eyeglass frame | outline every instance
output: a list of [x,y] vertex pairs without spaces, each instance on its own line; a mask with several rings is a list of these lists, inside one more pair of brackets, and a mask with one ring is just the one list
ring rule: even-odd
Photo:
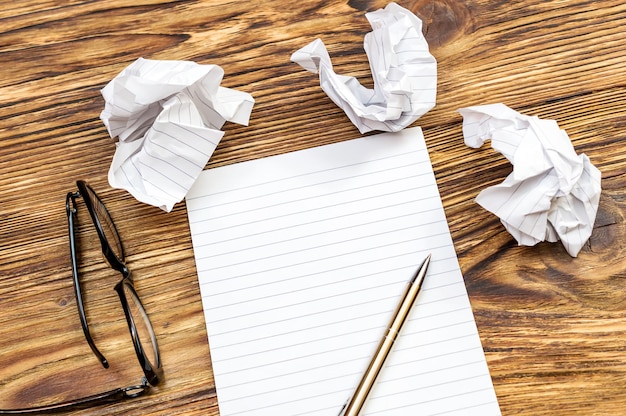
[[[21,414],[54,412],[71,408],[76,408],[113,402],[140,396],[148,392],[151,386],[155,386],[163,379],[163,373],[158,346],[152,325],[134,287],[133,280],[129,270],[125,263],[123,247],[116,227],[106,207],[94,190],[83,179],[76,182],[78,192],[68,192],[66,199],[66,210],[68,218],[68,228],[72,269],[73,286],[75,291],[77,307],[82,328],[86,339],[93,352],[105,368],[109,367],[108,361],[95,345],[89,329],[84,308],[84,303],[78,273],[78,268],[75,221],[77,214],[77,208],[76,199],[82,197],[97,232],[105,259],[109,266],[122,274],[122,278],[114,287],[120,299],[128,325],[131,337],[138,360],[144,373],[141,384],[118,388],[101,393],[60,403],[21,409],[0,409],[0,415],[9,414]],[[144,316],[154,349],[155,363],[151,362],[144,351],[125,292],[124,286],[132,293],[141,312]],[[114,252],[104,232],[102,224],[94,206],[94,202],[99,204],[103,214],[107,216],[120,250],[120,259]],[[94,197],[95,201],[85,196],[90,194]]]

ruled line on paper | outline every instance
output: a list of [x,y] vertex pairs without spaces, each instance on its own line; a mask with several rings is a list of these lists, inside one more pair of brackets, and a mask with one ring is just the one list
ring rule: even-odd
[[[320,245],[313,246],[301,249],[269,255],[263,257],[253,258],[245,261],[254,261],[267,260],[276,257],[295,254],[312,249],[320,249],[342,243],[349,243],[359,240],[356,238],[352,239],[348,239]],[[357,253],[361,251],[378,250],[388,246],[397,244],[398,242],[369,247],[362,250],[356,250],[351,252],[334,255],[322,258],[316,258],[306,262],[326,260],[336,257]],[[212,272],[220,268],[237,266],[240,263],[229,263],[228,265],[205,268],[203,268],[203,271]],[[422,238],[410,238],[399,242],[403,243],[414,242],[418,242]],[[383,232],[366,237],[379,237],[394,231],[387,232]],[[244,249],[227,253],[228,254],[237,254],[245,251]],[[268,245],[254,247],[257,248],[270,246]],[[216,257],[210,257],[213,259],[218,256],[224,254],[222,253],[215,256]],[[444,232],[438,235],[446,235]]]
[[[199,195],[193,193],[187,196],[187,201],[190,201],[203,198],[208,199],[213,197],[245,191],[262,186],[271,186],[274,190],[264,194],[269,196],[296,189],[300,190],[308,188],[313,186],[326,185],[336,182],[365,176],[364,174],[352,175],[344,175],[340,178],[333,177],[328,180],[311,183],[300,183],[299,186],[288,188],[281,188],[276,185],[295,180],[301,181],[314,175],[318,175],[332,173],[333,175],[340,171],[366,165],[370,165],[376,162],[389,162],[396,161],[401,157],[420,157],[420,152],[424,153],[427,149],[421,149],[416,151],[409,151],[402,153],[381,157],[363,162],[349,163],[341,166],[324,169],[316,169],[309,172],[297,174],[287,177],[283,177],[250,185],[214,192],[203,193]],[[385,172],[394,171],[398,169],[417,165],[414,162],[401,165],[394,163],[394,165],[380,170],[370,169],[367,174],[371,176]],[[213,207],[231,203],[240,203],[250,198],[247,194],[240,199],[230,199],[226,202],[219,204],[212,203]],[[201,210],[205,208],[200,206],[197,208],[192,207],[187,211],[192,212],[196,209]],[[428,162],[422,160],[417,163],[427,165]]]
[[[428,349],[433,346],[447,342],[457,341],[461,338],[471,336],[465,333],[461,336],[457,335],[450,337],[439,338],[435,341],[412,344],[412,348],[419,348]],[[459,350],[447,350],[443,352],[435,350],[431,351],[431,355],[421,355],[417,361],[432,358],[439,358],[448,355],[469,350],[472,348],[461,346],[454,346]],[[439,330],[444,329],[449,330],[453,329],[457,330],[461,327],[470,323],[469,320],[464,322],[457,322],[453,324],[446,325],[441,328],[436,328]],[[287,345],[264,351],[256,351],[257,354],[270,351],[278,351],[276,350],[291,348],[301,344],[295,344],[291,345]],[[359,333],[378,329],[376,327],[370,328],[356,330],[351,332],[348,332],[344,335],[354,335]],[[243,358],[245,355],[225,357],[224,360],[234,360]],[[327,350],[322,352],[312,352],[306,356],[310,357],[319,354],[327,353]],[[348,347],[340,346],[335,347],[332,351],[353,347],[353,344]],[[335,362],[348,362],[355,359],[355,356],[348,359]],[[414,360],[407,360],[393,365],[402,365]],[[324,341],[327,339],[319,339],[315,340],[311,340],[308,342],[315,342]],[[279,358],[277,362],[284,362],[289,360]],[[369,356],[368,353],[358,359]],[[437,371],[444,368],[440,366]],[[397,350],[401,351],[404,349],[400,348]],[[430,331],[424,331],[425,334]],[[260,365],[256,367],[262,367]],[[251,380],[245,380],[249,382]]]
[[[404,257],[408,255],[415,254],[415,251],[406,251],[393,256],[388,256],[383,259],[382,260],[387,260],[395,258]],[[238,278],[250,276],[252,274],[258,273],[258,271],[251,271],[251,272],[244,274],[232,276],[221,280],[230,280]],[[363,264],[369,263],[373,263],[381,261],[382,259],[378,258],[373,260],[364,261]],[[445,245],[439,246],[432,246],[432,250],[449,247]],[[270,269],[262,270],[265,272],[269,272],[279,270],[282,268],[278,267],[274,269]],[[301,277],[310,276],[316,274],[321,274],[322,272],[316,273],[310,273]],[[206,272],[211,271],[214,269],[202,269],[198,271]],[[331,259],[338,256],[332,256],[324,259],[327,260]],[[305,261],[300,263],[300,265],[309,263]],[[284,280],[293,280],[292,278]],[[201,281],[201,285],[209,283],[202,283]],[[339,267],[334,270],[340,269]],[[308,262],[312,262],[312,260]],[[347,268],[348,266],[344,266]],[[327,270],[323,271],[326,272]]]
[[[296,290],[281,292],[276,292],[270,295],[264,294],[254,299],[271,299],[273,296],[285,294],[297,294],[297,292],[309,290],[312,287],[303,287]],[[463,285],[462,281],[443,284],[437,281],[437,286],[433,286],[423,289],[424,292],[441,288],[449,288],[455,285]],[[350,293],[357,293],[360,291],[380,289],[395,283],[395,281],[383,284],[371,286],[367,288],[351,290]],[[308,299],[309,303],[318,300],[322,300],[343,295],[344,293],[335,291],[326,294],[322,297]],[[356,280],[367,275],[362,275],[335,282],[311,286],[317,288],[326,287],[351,280]],[[224,292],[217,294],[207,294],[204,298],[207,302],[211,302],[210,298],[223,295],[230,292]],[[234,300],[222,306],[234,306],[240,304],[248,301],[238,300]],[[283,308],[301,303],[295,300],[290,304],[279,306]],[[204,309],[209,312],[212,309],[223,307],[221,306],[211,306]],[[243,317],[249,314],[242,314],[240,315],[231,315],[229,318]],[[334,310],[340,310],[350,305],[343,304]],[[465,296],[464,292],[462,295],[456,295],[452,297]],[[293,317],[288,317],[284,320],[293,319]],[[433,303],[444,299],[436,299]],[[247,288],[255,288],[253,285]],[[236,293],[234,290],[229,293]],[[431,302],[424,302],[425,305]],[[274,309],[280,308],[277,305]],[[382,273],[374,273],[378,275]],[[406,267],[401,268],[406,270]],[[375,274],[370,274],[370,276]]]
[[[436,318],[448,313],[453,313],[466,310],[466,307],[439,312],[423,316],[423,318]],[[249,339],[245,342],[252,342],[269,339],[273,337],[285,335],[285,332],[272,335],[267,335],[262,337]],[[289,348],[300,344],[296,342],[289,344],[283,344],[270,348],[274,351],[283,348]],[[236,345],[241,345],[241,343],[235,344],[228,344],[215,347],[214,350],[221,348],[230,348]],[[308,342],[321,341],[328,339],[330,336],[321,336],[320,338],[307,340]],[[297,334],[297,332],[313,329],[309,327],[310,328],[300,328],[296,330],[289,331],[289,334]],[[347,332],[344,334],[355,334],[372,328],[368,328],[364,329],[360,329]],[[337,308],[337,309],[324,311],[320,313],[335,312],[340,312],[341,308]],[[242,354],[237,356],[231,356],[227,358],[223,360],[242,358]],[[448,327],[469,322],[468,320],[464,322],[456,322],[450,325],[444,327]],[[243,328],[233,329],[231,332],[241,331],[249,328]],[[368,318],[377,314],[373,313],[370,315],[361,316],[360,318]],[[350,320],[346,320],[342,321],[335,321],[338,323],[344,323],[352,321]],[[391,311],[387,310],[382,312],[387,316]],[[255,351],[247,354],[256,354],[264,351]],[[422,343],[419,345],[429,345],[432,343],[428,342],[426,343]],[[229,332],[223,332],[215,335],[223,335]],[[281,321],[283,322],[294,318],[287,318],[287,319]],[[426,329],[420,332],[427,332]],[[450,339],[456,339],[456,336]],[[443,299],[440,301],[444,301],[447,299]],[[443,327],[439,327],[436,329],[440,329]]]
[[[331,218],[325,218],[321,220],[310,221],[283,227],[278,229],[274,228],[273,231],[283,231],[288,228],[292,228],[305,225],[311,225],[323,221],[334,220],[351,216],[356,214],[371,213],[374,211],[378,211],[395,207],[392,205],[388,205],[370,209],[362,210],[335,216]],[[259,222],[261,220],[258,220],[244,224],[240,223],[236,225],[222,228],[215,229],[221,231],[236,227],[243,227],[251,224],[255,222]],[[240,238],[238,237],[215,241],[204,244],[199,244],[198,247],[206,246],[225,242],[234,239]],[[408,214],[399,215],[391,218],[398,218],[407,215],[414,215],[418,213],[426,213],[431,210],[435,210],[440,208],[432,208],[430,209],[426,209]],[[414,204],[421,201],[418,199],[413,200],[408,200],[396,205],[403,205]],[[246,237],[250,237],[264,234],[263,231],[251,234],[247,234]],[[371,222],[379,222],[386,221],[390,218],[385,218]],[[263,220],[282,218],[277,216],[278,217],[268,218]],[[295,238],[302,238],[300,236]],[[204,233],[200,233],[199,236]],[[305,212],[300,212],[301,214]]]
[[433,414],[467,408],[469,415],[499,415],[499,411],[467,295],[421,132],[418,127],[393,134],[367,137],[205,171],[189,193],[188,213],[221,415],[283,415],[336,416],[364,370],[397,302],[398,296],[422,258],[430,251],[433,257],[421,294],[369,399],[363,415]]
[[[275,296],[287,294],[297,295],[298,293],[313,289],[324,288],[322,295],[316,295],[307,297],[307,302],[312,302],[321,301],[345,295],[346,293],[331,287],[341,285],[349,281],[376,275],[380,275],[380,272],[375,274],[364,275],[339,281],[335,283],[325,283],[315,286],[304,287],[290,292],[284,291],[269,295],[263,292],[258,296],[249,300],[270,300]],[[425,288],[423,290],[427,297],[429,291],[440,289],[446,289],[448,294],[455,285],[458,288],[456,293],[450,296],[444,297],[430,301],[421,301],[426,305],[433,305],[437,302],[443,301],[461,296],[465,296],[464,283],[454,282]],[[386,289],[390,285],[396,287],[398,282],[392,282],[385,283],[375,283],[365,288],[360,288],[348,291],[352,294],[358,294],[367,291]],[[205,307],[206,312],[226,306],[238,306],[248,301],[235,298],[219,306],[210,304],[212,295],[207,295],[204,298],[210,306]],[[331,308],[309,313],[309,316],[319,313],[333,311],[339,311],[348,307],[360,305],[360,302],[356,301],[353,303],[341,303]],[[279,305],[270,305],[270,310],[284,309],[301,304],[295,297],[290,303]],[[229,319],[240,318],[250,316],[250,313],[229,314]],[[287,316],[280,321],[292,319],[295,317]],[[254,310],[255,314],[263,310]],[[391,297],[397,297],[396,293]],[[230,291],[236,295],[236,292]],[[425,313],[424,316],[430,316]],[[382,300],[378,296],[377,299]]]
[[[460,364],[454,365],[450,365],[446,367],[436,370],[424,371],[417,375],[426,376],[431,373],[438,371],[447,370],[452,370],[457,371],[464,367],[471,366],[477,364],[481,364],[480,360],[472,362],[465,362]],[[249,398],[263,394],[266,394],[270,392],[274,392],[278,393],[277,389],[270,389],[270,390],[253,395],[245,396]],[[316,380],[317,383],[321,383],[328,382],[332,380],[332,378],[323,378],[325,379]],[[308,384],[293,385],[292,388],[306,388]],[[483,374],[474,375],[467,378],[474,378],[483,377],[488,374]],[[246,381],[242,383],[232,387],[236,387],[248,384]],[[439,356],[439,357],[448,356],[454,353],[447,353]],[[434,385],[424,387],[434,387],[441,384],[432,384]],[[263,379],[266,381],[271,381],[271,377]],[[469,349],[467,349],[459,352],[464,352],[469,351]],[[272,384],[268,383],[266,384],[269,386]],[[346,393],[350,393],[349,389]],[[393,397],[393,394],[389,395]]]
[[[449,364],[445,366],[440,367],[436,369],[431,369],[426,371],[422,371],[417,375],[425,375],[439,371],[446,370],[456,369],[460,367],[465,366],[476,364],[481,364],[483,360],[477,360],[451,365]],[[269,381],[274,377],[263,377],[265,378],[254,380],[243,380],[236,385],[238,386],[253,383],[260,381]],[[460,341],[464,339],[472,336],[471,334],[456,337],[445,341]],[[439,358],[452,355],[450,354],[459,353],[457,352],[449,352],[436,356],[430,358]],[[326,382],[339,376],[333,377],[327,377],[316,381],[318,382]],[[361,359],[364,357],[357,357],[344,361],[347,362]],[[309,383],[304,383],[299,385],[295,385],[294,387],[305,386]],[[464,352],[472,349],[468,348],[461,351]],[[355,373],[354,375],[359,375],[359,373]],[[233,387],[234,385],[229,386],[224,387]]]
[[[458,360],[452,363],[448,362],[436,368],[422,369],[410,374],[404,373],[395,377],[390,377],[384,381],[380,381],[380,383],[387,383],[399,380],[425,376],[431,373],[435,373],[479,363],[482,365],[482,360],[475,360],[471,361],[463,360]],[[480,345],[474,345],[469,347],[459,346],[455,344],[456,349],[450,349],[443,352],[417,358],[405,361],[395,365],[409,365],[418,364],[423,361],[430,360],[450,360],[454,361],[454,356],[480,351]],[[271,382],[275,377],[265,375],[255,379],[242,378],[232,384],[221,386],[225,389],[244,386],[263,381],[266,390],[254,393],[257,395],[275,390]],[[301,381],[297,384],[292,384],[290,388],[329,381],[330,378],[338,377],[331,372],[322,374],[317,378],[307,378],[306,382]],[[370,355],[353,357],[325,365],[330,368],[335,365],[350,363],[362,360]],[[465,341],[473,335],[464,333],[463,335],[440,341],[441,342],[461,342]],[[423,349],[428,348],[430,343],[428,343],[418,346]],[[319,366],[309,367],[308,370],[320,370]],[[359,371],[349,374],[353,376],[357,376],[361,373]],[[290,375],[303,373],[307,371],[306,369]],[[281,364],[288,363],[290,360],[281,360]],[[346,388],[346,393],[350,392],[351,388]],[[480,374],[489,374],[486,370]],[[337,352],[341,352],[341,348],[337,348]],[[313,353],[309,358],[315,358]],[[262,365],[257,368],[262,370]]]

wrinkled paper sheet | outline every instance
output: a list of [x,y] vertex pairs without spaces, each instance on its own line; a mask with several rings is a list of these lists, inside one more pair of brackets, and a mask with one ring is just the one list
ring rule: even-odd
[[422,33],[422,21],[408,10],[392,2],[384,8],[365,14],[374,31],[365,34],[364,48],[368,58],[374,83],[374,89],[364,88],[355,77],[339,75],[334,72],[329,54],[323,43],[319,38],[292,54],[291,60],[312,73],[318,73],[321,87],[333,102],[342,109],[361,133],[377,130],[384,131],[398,131],[406,127],[435,106],[436,97],[437,67],[435,58],[430,54],[427,42]]
[[476,202],[499,217],[507,230],[522,245],[532,246],[543,240],[553,242],[560,240],[569,254],[575,258],[591,234],[597,211],[601,192],[601,175],[599,170],[593,166],[585,154],[577,155],[566,132],[560,129],[556,121],[520,114],[502,103],[464,108],[459,110],[463,118],[463,131],[465,144],[477,149],[489,138],[493,148],[504,155],[513,164],[513,172],[500,184],[485,189],[476,197]]
[[139,201],[159,207],[169,213],[175,204],[182,200],[206,164],[224,134],[220,129],[226,121],[247,125],[254,102],[251,94],[219,86],[225,72],[218,65],[202,65],[191,61],[153,60],[139,58],[108,83],[101,92],[105,100],[105,106],[100,116],[112,138],[119,137],[108,177],[110,186],[127,190]]

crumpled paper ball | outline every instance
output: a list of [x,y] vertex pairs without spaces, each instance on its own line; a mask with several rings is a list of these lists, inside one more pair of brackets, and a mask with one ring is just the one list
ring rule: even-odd
[[566,132],[559,128],[556,121],[521,114],[501,103],[459,109],[463,119],[463,131],[465,144],[474,148],[482,146],[485,141],[490,139],[493,148],[504,155],[513,164],[513,172],[500,184],[485,189],[476,197],[476,202],[499,217],[508,232],[522,245],[532,246],[541,241],[556,242],[560,240],[570,255],[575,258],[591,234],[597,212],[601,190],[601,174],[585,154],[577,155]]
[[108,83],[101,91],[105,101],[105,106],[100,116],[112,138],[119,137],[108,176],[109,182],[112,187],[125,189],[140,201],[159,207],[169,213],[175,204],[182,200],[208,161],[225,132],[220,130],[226,121],[247,125],[254,102],[250,94],[219,86],[224,74],[221,67],[214,65],[202,65],[191,61],[155,60],[139,58]]
[[437,67],[435,58],[429,53],[429,46],[422,33],[422,21],[411,12],[391,1],[384,9],[376,10],[365,15],[374,30],[366,34],[364,40],[364,48],[368,58],[374,83],[374,89],[365,88],[355,77],[336,74],[333,69],[330,57],[325,46],[321,40],[317,39],[292,54],[291,60],[310,72],[319,74],[320,86],[333,102],[344,111],[353,124],[363,133],[375,130],[392,132],[400,130],[408,126],[436,105]]

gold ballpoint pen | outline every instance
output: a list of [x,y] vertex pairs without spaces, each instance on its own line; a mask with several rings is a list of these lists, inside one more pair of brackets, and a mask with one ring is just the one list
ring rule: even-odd
[[430,261],[431,255],[429,254],[418,269],[412,278],[407,284],[406,288],[387,328],[385,335],[381,340],[375,353],[369,365],[357,387],[353,395],[340,412],[338,416],[358,416],[367,398],[403,324],[408,316],[412,306],[421,288]]

